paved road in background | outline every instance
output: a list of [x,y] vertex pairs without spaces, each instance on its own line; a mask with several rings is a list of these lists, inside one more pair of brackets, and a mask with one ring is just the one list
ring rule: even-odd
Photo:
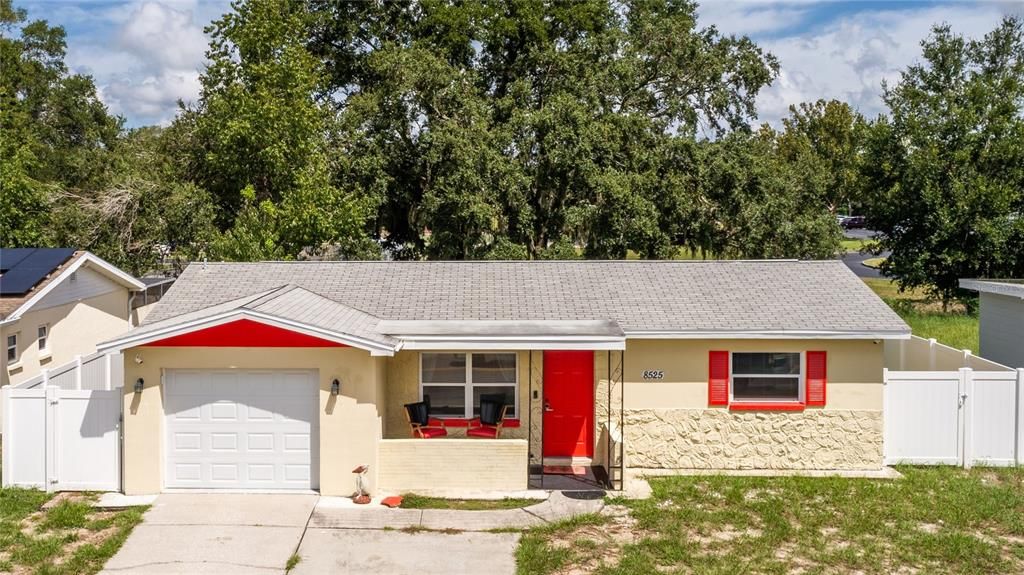
[[[862,265],[865,260],[878,257],[887,257],[890,252],[883,252],[878,256],[868,253],[863,253],[851,252],[843,255],[842,260],[858,277],[867,278],[881,278],[883,277],[877,269],[872,268]],[[844,234],[847,238],[854,239],[872,239],[876,232],[865,229],[844,230]]]

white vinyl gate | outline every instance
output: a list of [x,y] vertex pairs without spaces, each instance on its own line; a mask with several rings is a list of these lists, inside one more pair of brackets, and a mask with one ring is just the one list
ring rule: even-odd
[[1024,369],[1015,371],[974,371],[968,367],[955,371],[885,371],[884,420],[885,464],[930,464],[1011,466],[1024,464]]
[[3,486],[40,487],[48,491],[73,490],[120,491],[120,442],[121,390],[68,390],[55,387],[42,387],[31,389],[19,389],[8,386],[2,389],[4,415],[2,477]]

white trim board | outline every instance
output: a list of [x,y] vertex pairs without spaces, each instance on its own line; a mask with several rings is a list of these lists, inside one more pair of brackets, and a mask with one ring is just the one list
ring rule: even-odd
[[124,337],[97,345],[97,351],[118,351],[156,341],[233,322],[242,319],[247,319],[260,323],[347,345],[368,351],[373,355],[394,356],[395,348],[358,337],[330,331],[255,311],[234,309],[220,314],[166,327],[134,336],[130,332]]

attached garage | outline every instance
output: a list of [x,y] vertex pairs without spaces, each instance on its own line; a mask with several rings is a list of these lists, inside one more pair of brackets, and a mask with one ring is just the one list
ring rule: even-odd
[[164,376],[165,443],[164,487],[170,489],[185,488],[251,490],[310,490],[319,488],[318,377],[315,371],[283,370],[168,370]]

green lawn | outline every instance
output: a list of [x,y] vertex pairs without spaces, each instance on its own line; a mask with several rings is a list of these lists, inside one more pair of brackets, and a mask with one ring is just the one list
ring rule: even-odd
[[0,490],[0,572],[32,573],[41,575],[74,574],[90,574],[98,572],[109,558],[118,550],[133,528],[139,523],[146,508],[140,507],[116,511],[104,511],[93,508],[90,504],[97,494],[73,494],[46,511],[40,509],[53,495],[38,490],[6,488]]
[[528,499],[508,498],[492,500],[451,499],[425,496],[413,494],[404,494],[401,507],[408,509],[442,509],[475,510],[511,509],[520,508],[540,503],[539,499]]
[[976,354],[979,350],[979,327],[977,315],[968,313],[962,305],[952,305],[949,310],[943,311],[941,304],[931,299],[921,289],[900,293],[896,285],[888,279],[864,279],[866,283],[907,322],[915,335],[925,338],[934,338],[940,342],[958,349],[969,349]]
[[653,498],[643,501],[614,501],[618,516],[589,516],[525,532],[516,557],[520,574],[578,573],[582,574],[715,573],[1024,573],[1024,469],[977,469],[970,471],[949,467],[927,468],[899,468],[906,477],[896,480],[779,477],[775,478],[708,476],[652,479]]

